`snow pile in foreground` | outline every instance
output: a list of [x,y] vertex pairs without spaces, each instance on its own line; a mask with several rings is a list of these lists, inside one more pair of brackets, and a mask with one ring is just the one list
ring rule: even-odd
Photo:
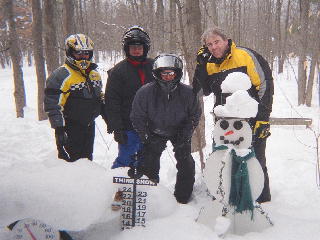
[[[1,212],[0,225],[5,226],[17,220],[30,217],[42,220],[48,224],[58,229],[77,230],[82,230],[93,224],[101,222],[106,222],[116,217],[119,218],[110,208],[117,185],[112,183],[112,178],[115,173],[123,177],[125,173],[121,168],[118,172],[108,171],[95,163],[85,159],[81,159],[73,163],[69,163],[62,160],[54,159],[38,163],[15,164],[4,170],[5,174],[0,175],[0,187],[1,191],[0,200],[0,206]],[[150,219],[165,216],[172,212],[176,203],[171,193],[161,186],[149,188],[150,190],[148,200],[151,207],[148,212]],[[168,200],[166,201],[159,201],[160,196]]]

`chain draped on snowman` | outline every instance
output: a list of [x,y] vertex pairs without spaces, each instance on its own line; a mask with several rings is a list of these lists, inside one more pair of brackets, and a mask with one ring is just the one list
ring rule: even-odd
[[217,232],[221,237],[228,232],[238,234],[243,234],[255,231],[260,231],[273,224],[268,216],[255,201],[262,192],[264,184],[264,174],[260,164],[255,156],[252,145],[252,130],[248,122],[249,119],[255,117],[258,111],[258,102],[249,95],[247,90],[251,88],[251,82],[248,75],[240,72],[235,72],[227,75],[221,86],[222,93],[229,95],[226,100],[224,105],[219,105],[214,108],[214,114],[217,120],[214,127],[213,134],[213,152],[206,161],[206,166],[203,173],[205,182],[209,192],[218,199],[210,203],[201,210],[198,221],[207,225]]

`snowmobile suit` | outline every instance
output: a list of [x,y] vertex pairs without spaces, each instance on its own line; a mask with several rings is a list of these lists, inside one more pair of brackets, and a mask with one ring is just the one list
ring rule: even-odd
[[111,69],[108,72],[108,78],[105,93],[105,106],[104,110],[106,117],[106,121],[108,133],[111,133],[117,131],[123,131],[127,137],[127,144],[119,144],[119,149],[118,156],[113,163],[112,168],[131,166],[134,160],[132,156],[140,150],[141,146],[137,133],[133,129],[130,118],[130,114],[134,97],[138,89],[144,84],[154,81],[152,73],[152,68],[153,60],[149,58],[142,62],[136,61],[129,58],[126,58],[117,64]]
[[[256,121],[269,121],[270,114],[272,110],[274,88],[273,81],[272,72],[266,60],[256,52],[248,48],[238,47],[229,38],[229,51],[223,59],[217,59],[213,57],[203,64],[197,64],[193,81],[193,87],[195,92],[199,91],[202,86],[203,92],[206,96],[212,92],[215,94],[216,98],[215,106],[223,104],[225,99],[221,91],[221,84],[228,74],[234,72],[242,72],[249,75],[252,85],[248,91],[251,97],[258,101],[258,112],[256,117],[250,121],[250,125],[254,128]],[[256,142],[253,144],[256,155],[263,169],[265,176],[265,184],[264,189],[261,195],[258,199],[259,202],[271,201],[269,185],[269,181],[266,164],[265,157],[266,138],[262,139],[257,138]]]
[[201,114],[201,110],[198,100],[191,87],[178,82],[177,88],[168,94],[162,90],[158,83],[154,82],[146,85],[139,89],[133,102],[132,111],[130,116],[134,127],[140,136],[148,136],[147,141],[144,145],[143,154],[143,172],[150,178],[155,179],[159,179],[160,161],[160,157],[166,146],[167,141],[170,140],[174,147],[175,157],[177,161],[176,167],[178,171],[175,189],[175,196],[179,202],[187,202],[191,194],[193,189],[195,170],[194,161],[191,154],[191,136],[196,126],[198,125]]
[[92,160],[93,144],[95,133],[95,128],[94,121],[96,117],[100,115],[102,103],[102,83],[100,75],[96,70],[97,64],[91,63],[88,69],[84,71],[77,68],[70,64],[67,60],[64,65],[55,70],[49,77],[46,82],[44,105],[45,111],[47,112],[52,128],[64,127],[65,130],[68,136],[68,142],[65,147],[70,157],[71,162],[81,158],[87,158]]

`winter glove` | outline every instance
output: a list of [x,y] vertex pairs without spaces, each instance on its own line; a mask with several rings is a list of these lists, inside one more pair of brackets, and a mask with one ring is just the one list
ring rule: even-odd
[[207,63],[211,55],[210,51],[209,50],[206,46],[202,46],[198,51],[197,56],[197,64],[202,65]]
[[256,123],[254,129],[254,134],[256,138],[260,138],[261,139],[266,138],[271,135],[270,130],[270,126],[269,121],[256,121]]
[[207,96],[212,92],[209,85],[208,86],[207,78],[208,76],[206,68],[206,64],[208,61],[211,55],[207,47],[203,46],[198,50],[197,57],[197,63],[194,76],[192,84],[194,93],[196,94],[200,91],[201,87],[204,95]]
[[126,131],[120,130],[118,131],[114,131],[114,140],[120,144],[127,144],[128,137],[126,133],[124,132]]
[[65,149],[65,145],[66,145],[68,141],[68,137],[64,129],[64,127],[57,127],[55,130],[55,134],[56,142],[58,153],[58,158],[63,159],[67,161],[71,160],[68,154]]

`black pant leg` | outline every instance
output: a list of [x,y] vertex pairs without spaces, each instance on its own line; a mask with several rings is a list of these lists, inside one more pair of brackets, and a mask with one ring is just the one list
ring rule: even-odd
[[254,143],[253,145],[257,160],[258,160],[263,170],[264,174],[264,186],[263,190],[261,194],[256,201],[260,203],[264,202],[271,201],[271,196],[270,192],[269,181],[268,172],[266,164],[266,155],[265,157],[266,144],[267,138],[263,138],[265,139],[257,139]]
[[175,147],[175,143],[173,142],[174,147],[175,157],[177,161],[176,167],[178,172],[177,173],[176,181],[175,190],[174,194],[178,202],[183,203],[187,203],[189,200],[192,193],[195,180],[195,163],[193,158],[191,154],[191,143],[186,143],[181,146],[177,147]]
[[95,132],[95,122],[93,122],[90,124],[91,125],[87,127],[85,135],[86,135],[83,149],[82,154],[85,158],[87,158],[92,161],[93,159],[93,150],[94,146]]
[[70,161],[73,162],[81,158],[87,158],[90,160],[92,160],[93,147],[95,134],[95,125],[93,121],[89,126],[80,125],[82,124],[79,123],[74,121],[68,120],[66,120],[65,130],[68,136],[68,142],[66,146],[65,147],[70,157]]
[[148,143],[144,145],[142,150],[143,160],[143,170],[148,177],[154,179],[159,178],[160,164],[160,160],[162,153],[166,147],[166,145],[167,139],[159,136],[157,135],[151,135],[148,140]]

